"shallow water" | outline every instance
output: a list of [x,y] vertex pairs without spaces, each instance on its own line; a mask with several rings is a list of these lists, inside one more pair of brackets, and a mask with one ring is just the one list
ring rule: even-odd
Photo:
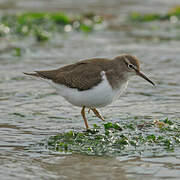
[[[178,122],[180,118],[180,63],[179,59],[180,43],[178,40],[178,34],[171,29],[167,32],[166,28],[169,22],[165,22],[162,29],[158,31],[153,31],[152,27],[158,27],[158,22],[142,25],[141,29],[137,25],[131,26],[123,22],[127,12],[135,11],[139,7],[141,12],[162,12],[166,11],[171,7],[179,3],[177,0],[167,1],[161,0],[157,1],[153,0],[147,2],[138,0],[134,1],[130,0],[120,2],[115,0],[111,1],[88,1],[80,0],[75,3],[71,0],[67,1],[33,1],[33,0],[6,1],[1,0],[0,3],[2,12],[22,11],[22,9],[29,10],[63,10],[72,13],[86,12],[89,10],[101,14],[107,18],[107,26],[106,30],[98,31],[88,34],[73,32],[54,38],[48,43],[44,44],[37,44],[32,40],[26,39],[20,42],[16,40],[12,42],[3,40],[0,46],[1,51],[0,58],[0,152],[0,172],[2,180],[9,179],[118,179],[147,179],[151,180],[156,179],[180,179],[180,152],[172,153],[165,153],[161,156],[140,155],[137,157],[128,156],[118,157],[98,157],[78,155],[68,155],[50,152],[46,149],[37,148],[31,149],[31,145],[35,144],[43,140],[60,132],[71,130],[82,130],[84,126],[80,113],[80,109],[69,104],[62,98],[58,96],[54,89],[44,82],[31,78],[25,77],[21,72],[43,69],[51,69],[67,64],[76,62],[80,59],[94,57],[112,57],[124,53],[130,53],[135,55],[141,60],[143,72],[155,82],[157,86],[153,87],[142,79],[136,78],[132,79],[125,94],[118,100],[112,104],[100,110],[107,121],[126,121],[128,118],[133,120],[135,116],[146,120],[153,119],[163,119],[167,117]],[[17,47],[24,47],[25,52],[22,57],[16,57],[12,56],[12,51],[2,51],[8,47]],[[101,122],[90,114],[88,115],[89,125],[96,124],[101,125]],[[104,7],[108,9],[104,13]],[[169,37],[165,41],[163,37]]]

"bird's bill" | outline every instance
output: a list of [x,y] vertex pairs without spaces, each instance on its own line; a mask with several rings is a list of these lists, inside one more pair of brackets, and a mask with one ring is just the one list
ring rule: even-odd
[[154,86],[155,86],[155,83],[153,82],[147,77],[142,73],[139,71],[138,70],[137,75],[141,77],[150,83]]

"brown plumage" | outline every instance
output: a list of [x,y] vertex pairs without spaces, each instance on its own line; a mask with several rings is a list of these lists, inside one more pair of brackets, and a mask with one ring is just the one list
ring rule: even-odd
[[124,62],[124,58],[130,59],[128,60],[139,69],[139,65],[138,61],[134,56],[128,55],[123,55],[115,58],[113,60],[101,58],[96,58],[85,60],[83,60],[74,64],[69,65],[62,67],[58,69],[45,71],[35,71],[35,73],[24,73],[24,74],[43,78],[52,80],[53,82],[58,84],[62,84],[68,87],[77,89],[80,91],[87,90],[100,83],[102,79],[101,72],[103,71],[107,74],[107,78],[112,87],[116,87],[118,81],[123,74],[122,69],[120,72],[119,69],[118,63],[121,67],[126,65],[122,62]]

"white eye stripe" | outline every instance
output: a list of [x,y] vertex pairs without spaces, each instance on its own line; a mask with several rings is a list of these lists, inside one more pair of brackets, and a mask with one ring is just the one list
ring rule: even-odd
[[130,62],[125,56],[125,62],[128,64],[130,64]]
[[137,67],[132,64],[128,64],[128,68],[131,69],[137,70]]
[[137,70],[137,67],[132,64],[131,63],[125,56],[125,61],[129,69],[132,69]]

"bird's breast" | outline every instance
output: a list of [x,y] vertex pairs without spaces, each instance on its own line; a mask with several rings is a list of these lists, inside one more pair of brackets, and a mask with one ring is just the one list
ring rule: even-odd
[[123,82],[119,83],[118,87],[113,90],[115,92],[114,95],[113,101],[119,98],[126,89],[128,85],[128,81]]

